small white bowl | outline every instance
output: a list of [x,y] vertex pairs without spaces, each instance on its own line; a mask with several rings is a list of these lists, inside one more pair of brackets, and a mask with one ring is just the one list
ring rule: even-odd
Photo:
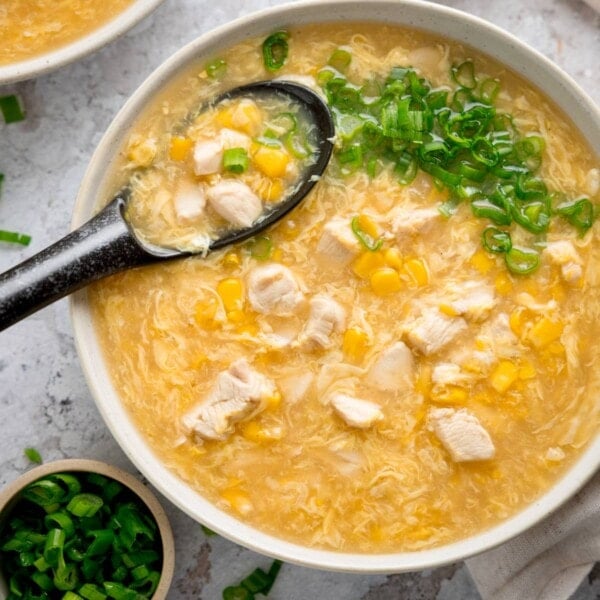
[[158,7],[163,0],[136,0],[133,4],[104,25],[66,45],[50,52],[22,61],[0,66],[0,86],[22,80],[34,78],[59,68],[69,63],[76,61],[93,52],[112,41],[127,31]]
[[[436,4],[412,0],[376,0],[367,2],[347,0],[324,0],[300,2],[263,11],[244,17],[204,35],[183,48],[156,70],[139,88],[116,117],[98,146],[83,181],[76,204],[73,226],[78,226],[91,217],[102,193],[108,191],[110,166],[138,115],[163,86],[185,70],[192,61],[217,55],[222,50],[250,37],[262,35],[291,24],[355,21],[379,22],[416,28],[466,43],[508,65],[540,89],[568,114],[596,152],[600,155],[600,111],[574,81],[549,60],[508,33],[476,17]],[[589,446],[565,476],[540,498],[514,516],[485,531],[454,543],[423,551],[371,554],[326,551],[295,544],[267,534],[218,509],[164,466],[137,429],[114,389],[93,324],[85,291],[72,297],[72,316],[77,346],[84,372],[99,409],[116,440],[140,470],[168,498],[190,516],[237,543],[259,552],[301,565],[339,571],[381,573],[420,570],[460,560],[491,548],[523,532],[561,505],[587,481],[600,465],[600,434]]]

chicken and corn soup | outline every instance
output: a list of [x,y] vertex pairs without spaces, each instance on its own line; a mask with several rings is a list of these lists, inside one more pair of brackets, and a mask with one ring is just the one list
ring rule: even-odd
[[135,0],[105,0],[100,1],[78,0],[5,0],[0,3],[0,65],[6,65],[30,59],[57,49],[70,43],[97,29],[125,10]]
[[213,241],[230,231],[242,230],[258,223],[271,214],[296,191],[303,176],[317,155],[316,127],[298,102],[280,92],[267,90],[259,94],[243,94],[239,97],[224,99],[192,113],[171,137],[168,144],[159,145],[155,140],[136,136],[130,142],[128,153],[130,161],[141,168],[132,177],[130,198],[127,205],[127,218],[140,238],[155,245],[193,252],[206,252]]
[[[170,168],[166,153],[177,144],[171,129],[195,98],[273,74],[312,86],[327,98],[336,119],[336,149],[330,166],[313,192],[291,216],[266,233],[261,254],[245,244],[201,258],[181,260],[119,274],[90,288],[92,311],[115,387],[138,427],[161,459],[184,480],[222,509],[267,532],[305,545],[347,551],[380,552],[429,548],[472,535],[515,514],[554,484],[598,432],[600,380],[592,365],[600,358],[599,252],[594,218],[600,187],[598,164],[580,135],[547,99],[508,69],[466,47],[419,32],[373,24],[307,26],[276,34],[279,65],[273,69],[263,40],[253,39],[235,46],[206,68],[199,66],[164,94],[132,135],[134,146],[146,142],[163,149],[149,161],[161,180],[159,218],[177,220],[178,185],[160,173]],[[125,151],[121,176],[140,168]],[[199,142],[186,143],[189,169]],[[247,135],[242,124],[226,123],[238,135]],[[203,185],[201,177],[185,179],[195,189]]]

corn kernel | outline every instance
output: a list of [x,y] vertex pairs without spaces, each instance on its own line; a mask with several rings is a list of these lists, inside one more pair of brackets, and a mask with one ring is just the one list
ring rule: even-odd
[[429,394],[431,389],[431,385],[432,369],[430,365],[424,363],[421,364],[418,376],[415,382],[415,390],[419,393],[425,396]]
[[359,214],[358,217],[358,228],[369,236],[374,239],[378,238],[380,235],[380,231],[378,226],[372,218],[364,214]]
[[353,327],[346,330],[343,338],[342,349],[346,357],[353,362],[357,362],[363,359],[368,345],[368,336],[366,332],[358,328]]
[[440,312],[446,315],[451,317],[455,317],[459,315],[459,314],[453,306],[446,304],[442,304],[438,307],[440,311]]
[[542,316],[532,327],[528,335],[528,339],[535,347],[539,349],[547,346],[556,340],[561,336],[563,329],[563,323],[554,321]]
[[228,252],[223,258],[223,265],[227,267],[235,267],[240,265],[240,258],[238,254],[234,252]]
[[223,302],[225,309],[228,313],[232,311],[240,311],[243,309],[244,299],[244,293],[242,281],[238,278],[227,278],[220,281],[217,285],[217,291]]
[[372,273],[377,269],[385,266],[385,260],[382,252],[372,252],[368,251],[363,253],[357,258],[355,260],[352,267],[354,273],[362,279],[369,279]]
[[239,324],[244,322],[246,318],[246,315],[243,310],[232,310],[228,312],[227,313],[227,317],[230,322]]
[[429,283],[429,275],[427,267],[424,261],[420,259],[412,259],[405,262],[403,269],[409,276],[416,287],[423,287]]
[[258,169],[265,175],[273,179],[283,177],[285,173],[290,160],[289,154],[284,150],[277,148],[273,148],[266,146],[261,146],[253,154],[253,160]]
[[282,397],[279,391],[275,390],[274,392],[265,398],[266,410],[274,411],[281,405]]
[[495,390],[500,393],[505,393],[516,380],[519,374],[519,370],[511,361],[501,361],[494,370],[490,378],[490,383]]
[[399,250],[395,248],[389,248],[384,251],[384,258],[386,265],[393,268],[397,270],[401,269],[403,263],[403,259],[401,254]]
[[262,200],[267,202],[278,201],[282,196],[284,189],[283,182],[279,178],[272,180],[265,177],[259,184],[257,191]]
[[232,509],[239,513],[244,515],[247,514],[253,510],[253,506],[247,494],[241,490],[234,488],[230,488],[221,492],[221,497],[230,505]]
[[465,403],[468,397],[468,394],[466,390],[457,386],[446,386],[442,388],[434,387],[430,395],[430,400],[435,403],[444,404],[461,404]]
[[205,300],[198,301],[195,306],[195,320],[198,325],[205,328],[214,328],[217,324],[215,319],[219,304],[215,297],[210,297]]
[[509,325],[514,334],[518,336],[521,336],[523,332],[523,313],[522,309],[518,308],[511,312],[509,319]]
[[399,291],[403,286],[397,271],[389,267],[382,267],[377,269],[371,274],[370,281],[373,291],[378,295],[382,296]]
[[171,159],[177,161],[183,161],[186,159],[193,144],[192,140],[188,138],[181,136],[173,136],[171,139],[169,153]]
[[490,258],[486,252],[482,250],[478,250],[470,259],[471,265],[481,273],[486,274],[491,270],[494,265],[494,262],[492,258]]
[[218,112],[216,118],[218,123],[225,127],[230,128],[237,129],[246,133],[251,136],[257,135],[262,119],[261,112],[257,105],[252,100],[243,100]]
[[511,293],[513,286],[512,282],[508,274],[504,273],[500,273],[495,279],[495,287],[497,292],[502,295],[507,295]]

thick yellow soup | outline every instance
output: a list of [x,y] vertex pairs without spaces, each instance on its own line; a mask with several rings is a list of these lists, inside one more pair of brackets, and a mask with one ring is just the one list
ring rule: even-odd
[[135,0],[104,0],[100,1],[80,0],[4,0],[0,5],[0,66],[26,60],[57,49],[80,38],[105,24],[128,7]]
[[[232,48],[207,65],[201,64],[164,93],[132,133],[115,176],[115,189],[130,179],[139,219],[171,236],[186,221],[186,233],[202,231],[210,186],[246,182],[264,203],[295,157],[280,131],[260,125],[255,132],[222,114],[209,130],[193,126],[206,118],[193,112],[202,100],[235,85],[276,76],[301,81],[324,95],[335,113],[336,149],[326,173],[298,209],[258,240],[208,255],[132,270],[93,285],[88,295],[114,384],[135,423],[163,462],[207,499],[263,531],[313,547],[360,552],[381,552],[429,548],[473,535],[515,514],[555,484],[599,430],[600,377],[594,366],[600,358],[600,254],[595,213],[599,200],[600,166],[578,132],[540,93],[503,66],[463,46],[419,32],[372,24],[346,24],[337,26],[309,26],[280,32],[273,48],[263,39],[251,39]],[[244,173],[228,171],[222,158],[215,159],[209,173],[197,170],[208,134],[224,154],[223,128],[240,135],[233,146],[246,148]],[[179,181],[194,188],[193,216],[180,213]],[[272,178],[262,170],[264,147],[277,152],[266,162],[281,167]]]

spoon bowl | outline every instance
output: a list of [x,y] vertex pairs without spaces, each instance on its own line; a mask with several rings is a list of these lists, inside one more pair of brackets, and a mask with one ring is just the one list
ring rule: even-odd
[[95,281],[120,271],[161,261],[199,254],[203,255],[246,240],[260,233],[284,217],[297,206],[316,184],[328,164],[332,151],[335,131],[332,115],[322,98],[308,87],[292,82],[278,80],[257,82],[234,88],[212,99],[211,106],[233,98],[267,94],[284,96],[303,106],[318,133],[314,161],[307,166],[291,194],[262,214],[251,226],[243,228],[229,228],[219,237],[210,241],[207,247],[195,251],[174,249],[148,243],[139,236],[126,218],[126,210],[132,191],[127,185],[93,218],[65,237],[22,263],[0,275],[0,331],[49,304]]

